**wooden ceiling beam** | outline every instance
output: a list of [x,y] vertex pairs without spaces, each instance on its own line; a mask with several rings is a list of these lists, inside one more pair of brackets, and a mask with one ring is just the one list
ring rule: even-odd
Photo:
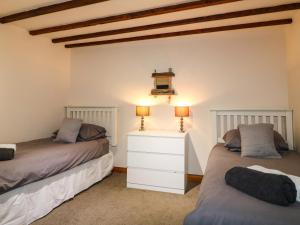
[[43,15],[57,12],[80,7],[106,1],[110,1],[108,0],[70,0],[65,2],[64,2],[46,6],[27,11],[22,12],[6,16],[0,18],[0,23],[8,23],[16,21],[34,17]]
[[32,35],[38,35],[48,33],[68,30],[104,24],[129,20],[147,17],[165,14],[170,13],[187,10],[206,7],[216,5],[227,3],[237,2],[243,0],[198,0],[184,3],[156,8],[140,11],[129,13],[111,16],[84,21],[50,27],[34,30],[28,31]]
[[176,26],[185,25],[204,22],[221,20],[228,19],[237,18],[256,15],[286,11],[300,9],[300,3],[294,3],[290,4],[287,4],[269,7],[251,9],[247,10],[218,14],[200,17],[186,19],[167,22],[153,24],[133,27],[113,30],[104,31],[84,34],[64,37],[52,39],[52,43],[57,43],[73,41],[84,39],[100,37],[112,35],[142,31],[171,27]]
[[252,28],[271,26],[290,24],[294,21],[290,18],[286,19],[267,21],[260,22],[241,24],[224,26],[208,28],[199,29],[182,31],[166,33],[157,34],[142,36],[132,37],[128,38],[114,39],[101,41],[89,42],[70,44],[65,45],[66,48],[74,48],[91,46],[102,45],[112,44],[116,43],[129,42],[145,40],[156,39],[172,37],[189,35],[200,34],[210,33],[224,31],[236,30]]

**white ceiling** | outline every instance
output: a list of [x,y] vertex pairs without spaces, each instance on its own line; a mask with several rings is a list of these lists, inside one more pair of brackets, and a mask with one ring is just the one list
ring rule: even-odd
[[[28,30],[30,30],[76,22],[137,11],[171,5],[191,1],[185,0],[166,0],[162,1],[156,0],[112,0],[104,2],[45,15],[18,21],[10,23]],[[208,7],[167,14],[126,21],[88,27],[71,30],[52,33],[42,35],[50,39],[60,37],[108,30],[149,24],[169,21],[228,12],[284,4],[299,2],[299,0],[245,0],[237,2]],[[276,13],[233,19],[201,23],[139,32],[118,35],[108,36],[100,38],[86,39],[77,41],[69,42],[70,43],[84,42],[98,40],[103,40],[144,35],[149,34],[162,33],[167,32],[202,28],[209,27],[260,21],[287,18],[292,18],[295,11],[289,11],[287,12]],[[27,10],[66,1],[67,0],[0,0],[0,17]]]

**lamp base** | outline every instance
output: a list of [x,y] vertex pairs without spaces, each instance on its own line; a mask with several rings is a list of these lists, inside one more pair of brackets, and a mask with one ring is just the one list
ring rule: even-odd
[[141,119],[141,125],[139,131],[145,131],[144,124],[144,116],[142,116]]
[[183,121],[183,117],[181,117],[180,120],[180,128],[179,132],[182,133],[184,133],[185,132],[184,127]]

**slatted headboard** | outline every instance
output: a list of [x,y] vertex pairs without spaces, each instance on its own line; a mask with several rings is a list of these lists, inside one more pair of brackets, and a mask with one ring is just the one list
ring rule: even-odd
[[84,123],[89,123],[97,125],[102,126],[107,130],[107,135],[111,145],[116,147],[118,143],[117,134],[118,109],[117,107],[87,107],[73,106],[64,107],[66,108],[66,117],[69,118],[73,118],[82,119]]
[[293,114],[292,110],[211,110],[213,116],[214,142],[218,142],[220,143],[224,142],[222,138],[224,134],[228,131],[232,129],[236,129],[239,124],[246,124],[269,123],[274,124],[274,129],[280,133],[285,139],[289,145],[290,149],[294,149],[293,130]]

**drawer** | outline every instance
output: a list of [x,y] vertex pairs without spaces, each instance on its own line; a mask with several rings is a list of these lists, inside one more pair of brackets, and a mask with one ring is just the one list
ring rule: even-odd
[[173,171],[184,172],[185,167],[185,163],[184,156],[182,155],[172,155],[162,154],[150,153],[132,152],[128,152],[128,156],[127,163],[128,167],[133,167],[142,168],[153,169],[162,170]]
[[150,152],[158,153],[179,154],[184,154],[185,144],[184,138],[174,138],[158,137],[136,136],[128,136],[128,149],[129,151]]
[[159,171],[143,169],[132,168],[128,168],[127,173],[127,183],[146,185],[169,188],[180,189],[184,189],[185,187],[185,175],[182,173],[163,172]]

